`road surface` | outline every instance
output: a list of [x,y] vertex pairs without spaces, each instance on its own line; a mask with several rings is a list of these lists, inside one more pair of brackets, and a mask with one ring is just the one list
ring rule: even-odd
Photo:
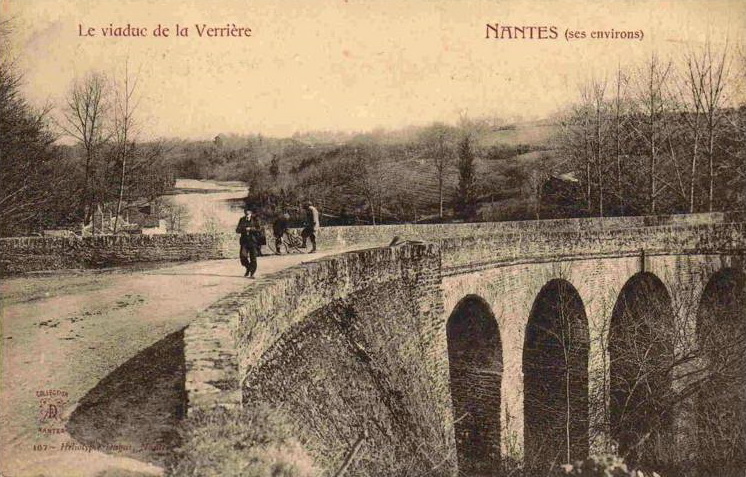
[[[223,296],[258,282],[244,278],[238,260],[216,260],[140,269],[87,270],[36,274],[3,280],[0,286],[0,320],[2,335],[2,374],[0,380],[0,474],[4,477],[86,475],[101,477],[160,475],[163,467],[144,462],[151,459],[130,457],[134,454],[114,448],[103,452],[87,447],[70,435],[65,425],[80,401],[106,377],[146,349],[188,325],[198,313]],[[301,254],[260,258],[258,277],[337,251],[309,255]],[[110,417],[108,423],[116,422],[116,416]]]

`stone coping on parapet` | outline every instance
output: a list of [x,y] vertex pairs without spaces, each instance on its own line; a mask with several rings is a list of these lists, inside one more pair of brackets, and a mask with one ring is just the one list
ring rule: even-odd
[[626,229],[659,226],[687,226],[700,224],[746,222],[746,214],[739,212],[716,212],[691,214],[638,216],[591,218],[551,219],[518,221],[461,223],[366,225],[322,227],[319,234],[321,246],[334,245],[346,246],[361,243],[387,244],[396,236],[404,239],[429,241],[452,237],[523,232],[538,232],[549,233],[565,231],[606,230]]
[[512,264],[617,257],[666,255],[703,254],[743,254],[746,250],[746,223],[722,223],[697,225],[674,225],[611,230],[560,231],[551,233],[537,232],[516,232],[503,234],[448,238],[441,241],[443,275],[448,276]]

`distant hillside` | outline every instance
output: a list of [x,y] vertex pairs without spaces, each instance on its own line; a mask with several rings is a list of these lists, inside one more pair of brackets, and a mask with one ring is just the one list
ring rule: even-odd
[[[171,160],[180,177],[199,179],[230,180],[243,180],[255,194],[254,200],[266,205],[296,204],[304,197],[312,198],[328,216],[348,215],[363,221],[370,220],[370,200],[356,182],[363,180],[360,175],[365,166],[375,163],[374,186],[381,202],[379,216],[383,221],[422,220],[437,216],[439,199],[437,171],[422,142],[422,127],[393,131],[380,130],[361,134],[323,132],[300,134],[281,139],[258,136],[217,136],[213,142],[184,142],[171,149]],[[525,201],[530,199],[531,191],[526,182],[534,169],[555,162],[551,148],[551,138],[558,128],[547,120],[491,127],[480,124],[470,129],[477,181],[477,195],[481,201],[493,204],[506,200]],[[456,144],[464,131],[449,126],[449,144],[454,156],[444,175],[444,198],[446,209],[450,209],[457,192],[459,178],[456,166]]]
[[487,147],[499,144],[510,146],[517,146],[523,144],[533,146],[539,148],[548,148],[552,138],[558,131],[558,125],[546,120],[528,122],[508,125],[497,128],[493,128],[480,134],[477,139],[479,147]]

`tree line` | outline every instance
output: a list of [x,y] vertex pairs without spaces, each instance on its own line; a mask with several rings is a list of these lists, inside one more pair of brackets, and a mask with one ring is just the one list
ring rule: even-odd
[[578,201],[583,214],[596,216],[708,212],[744,208],[746,179],[744,175],[746,112],[743,95],[745,66],[744,53],[726,44],[720,47],[709,41],[699,49],[688,51],[678,63],[654,54],[642,65],[618,68],[612,75],[593,77],[579,86],[579,99],[560,119],[561,131],[557,146],[563,160],[560,167],[574,173],[579,185]]
[[[324,157],[314,156],[289,167],[286,185],[318,199],[319,203],[333,204],[343,216],[351,206],[357,219],[375,224],[382,221],[461,220],[529,219],[595,216],[644,215],[742,210],[746,207],[746,147],[746,54],[743,46],[710,42],[687,51],[676,60],[653,53],[643,64],[621,66],[607,76],[594,76],[579,85],[578,100],[554,119],[557,133],[547,147],[506,148],[499,143],[488,148],[480,143],[486,132],[482,122],[462,116],[455,126],[438,123],[417,129],[407,140],[394,144],[372,134],[347,140]],[[433,195],[417,186],[425,172],[432,186]],[[269,175],[258,189],[271,190]],[[276,172],[283,155],[273,158]],[[428,168],[414,167],[416,159]],[[428,197],[431,204],[422,204],[422,197]],[[538,149],[536,157],[524,154]]]

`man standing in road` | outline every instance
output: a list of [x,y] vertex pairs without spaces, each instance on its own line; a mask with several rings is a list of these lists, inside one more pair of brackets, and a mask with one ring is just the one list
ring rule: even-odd
[[247,206],[244,211],[245,215],[240,219],[235,232],[240,234],[240,254],[239,254],[241,265],[246,268],[245,277],[253,278],[257,268],[257,257],[260,243],[258,238],[262,232],[259,223],[253,216],[252,210]]
[[310,201],[305,201],[304,207],[306,214],[305,226],[301,234],[303,241],[302,248],[306,248],[306,243],[307,239],[310,239],[312,247],[309,253],[314,253],[316,250],[316,235],[320,229],[319,214],[318,210],[313,206]]

